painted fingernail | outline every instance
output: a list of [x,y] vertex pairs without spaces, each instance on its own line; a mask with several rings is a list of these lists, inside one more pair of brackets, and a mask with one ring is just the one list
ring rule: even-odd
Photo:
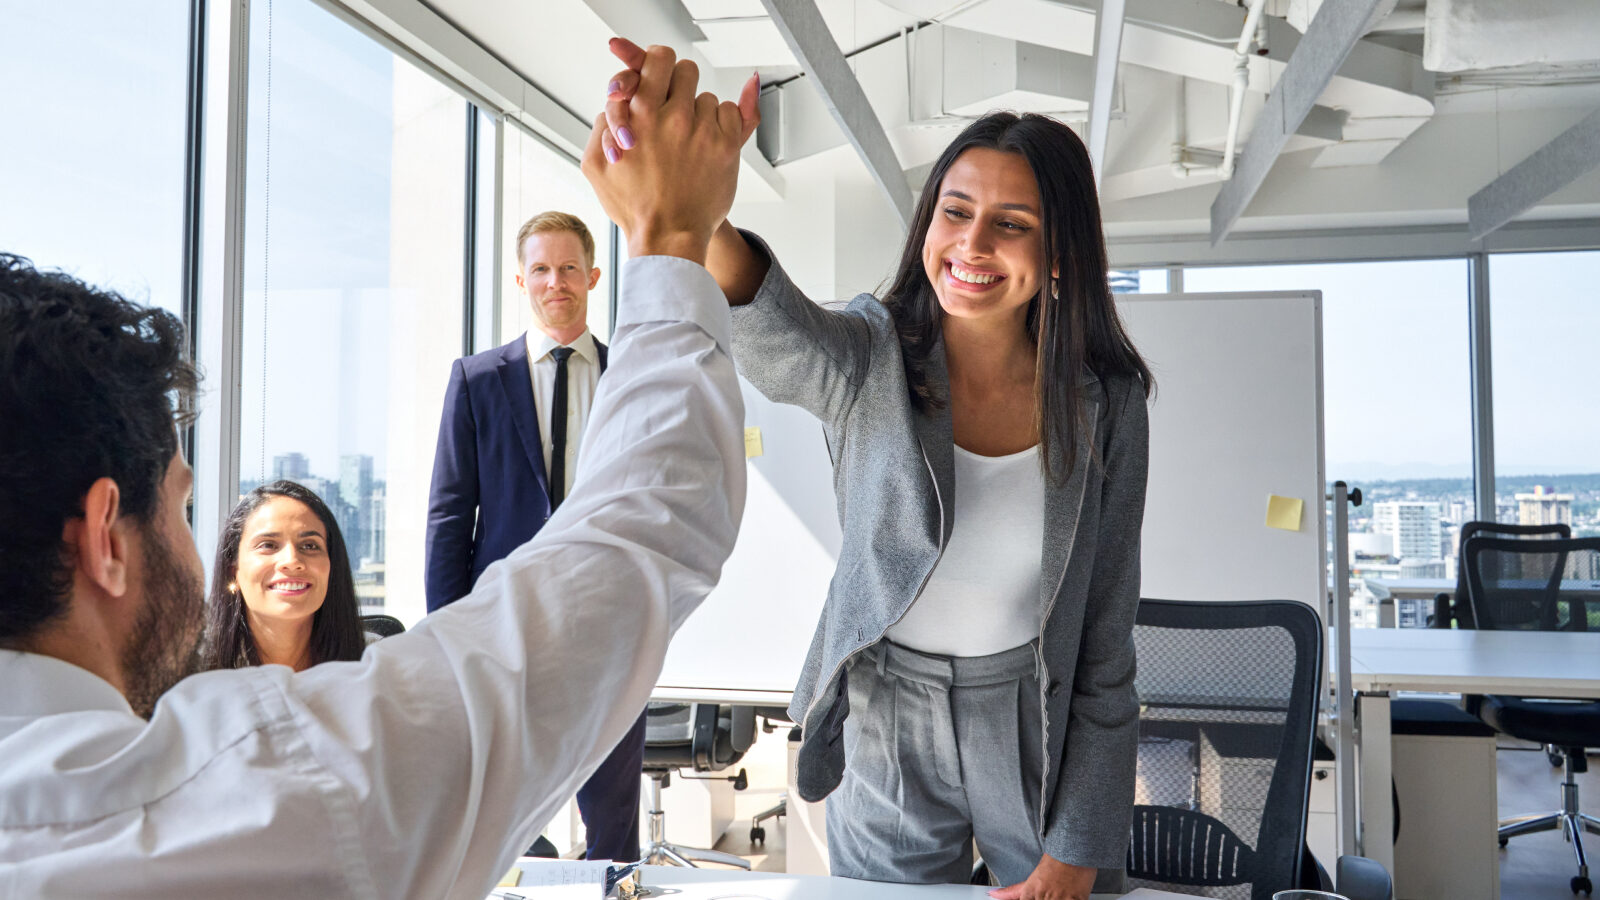
[[619,145],[625,150],[633,148],[635,141],[630,129],[626,126],[622,126],[615,130],[615,136]]
[[604,154],[609,163],[615,164],[619,160],[619,155],[616,149],[610,146],[606,146],[604,149]]
[[612,94],[621,92],[622,86],[620,80],[612,80],[608,86],[608,93]]

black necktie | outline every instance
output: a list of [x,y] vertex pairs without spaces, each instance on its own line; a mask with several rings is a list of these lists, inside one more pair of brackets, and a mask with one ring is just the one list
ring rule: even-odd
[[574,351],[569,347],[557,347],[549,351],[557,364],[551,408],[551,462],[549,475],[550,504],[552,513],[558,508],[564,498],[566,477],[565,464],[567,437],[568,397],[568,360]]

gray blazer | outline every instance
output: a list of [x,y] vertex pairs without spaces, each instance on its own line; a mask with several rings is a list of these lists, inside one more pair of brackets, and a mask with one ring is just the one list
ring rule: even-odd
[[[843,724],[849,708],[843,668],[852,655],[880,640],[916,599],[949,539],[953,522],[953,440],[949,409],[918,413],[911,404],[898,339],[888,310],[870,294],[859,295],[842,311],[823,310],[803,295],[775,261],[751,304],[733,309],[733,354],[738,370],[771,400],[801,406],[820,418],[834,464],[834,482],[843,536],[841,555],[790,711],[804,729],[797,781],[802,798],[817,801],[837,787],[844,769]],[[1077,464],[1066,483],[1047,487],[1041,586],[1041,698],[1045,721],[1040,830],[1045,852],[1064,863],[1120,870],[1126,862],[1136,760],[1138,707],[1132,634],[1140,582],[1140,544],[1148,454],[1147,407],[1140,379],[1133,375],[1089,376],[1084,381],[1092,439],[1103,464],[1091,462],[1090,435],[1078,437]],[[930,385],[942,391],[947,378],[941,347],[931,355]],[[758,253],[773,256],[759,237],[744,233]]]

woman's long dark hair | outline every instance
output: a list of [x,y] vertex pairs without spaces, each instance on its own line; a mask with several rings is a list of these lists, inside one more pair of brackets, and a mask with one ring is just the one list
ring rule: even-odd
[[[1025,326],[1037,349],[1035,385],[1035,425],[1040,437],[1042,462],[1046,476],[1061,484],[1076,465],[1076,436],[1087,427],[1080,376],[1086,369],[1098,375],[1137,374],[1147,396],[1155,389],[1152,374],[1128,337],[1115,307],[1109,285],[1102,224],[1090,158],[1081,140],[1066,125],[1042,115],[993,112],[966,127],[934,163],[920,197],[893,282],[882,300],[895,319],[913,405],[921,411],[942,407],[947,400],[928,381],[928,362],[941,334],[942,311],[924,267],[922,247],[939,203],[941,182],[956,159],[968,149],[983,148],[1018,154],[1026,160],[1038,185],[1042,209],[1040,293],[1028,303]],[[1059,299],[1051,297],[1052,268],[1059,266]],[[1058,454],[1065,467],[1054,466]]]
[[235,668],[260,665],[260,657],[249,625],[242,593],[228,588],[234,581],[245,522],[254,511],[277,496],[302,502],[320,519],[326,530],[330,569],[326,598],[313,617],[310,641],[311,664],[361,659],[365,644],[349,556],[344,539],[332,512],[316,493],[294,481],[280,480],[253,489],[232,510],[219,537],[207,607],[207,625],[198,666],[200,670]]

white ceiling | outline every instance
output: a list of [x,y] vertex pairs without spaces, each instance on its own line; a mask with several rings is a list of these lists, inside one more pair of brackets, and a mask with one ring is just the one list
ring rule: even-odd
[[[1252,201],[1236,230],[1464,223],[1468,197],[1600,106],[1600,3],[1575,0],[1401,0],[1356,48]],[[1052,113],[1070,121],[1083,119],[1092,78],[1095,0],[818,0],[820,10],[912,178],[974,114],[1000,106]],[[731,93],[754,67],[762,72],[765,105],[784,103],[784,115],[765,120],[759,145],[778,168],[819,153],[839,167],[863,166],[825,111],[760,0],[428,0],[433,8],[518,72],[587,120],[597,111],[616,62],[603,49],[611,34],[675,46],[701,60],[712,89]],[[1230,0],[1129,0],[1101,192],[1112,235],[1203,233],[1218,189],[1215,175],[1178,176],[1172,166],[1180,90],[1186,96],[1184,144],[1199,158],[1224,145],[1232,51],[1245,13]],[[1268,53],[1251,60],[1251,83],[1240,132],[1241,144],[1318,0],[1267,0]],[[1599,170],[1548,197],[1524,218],[1600,218]]]

